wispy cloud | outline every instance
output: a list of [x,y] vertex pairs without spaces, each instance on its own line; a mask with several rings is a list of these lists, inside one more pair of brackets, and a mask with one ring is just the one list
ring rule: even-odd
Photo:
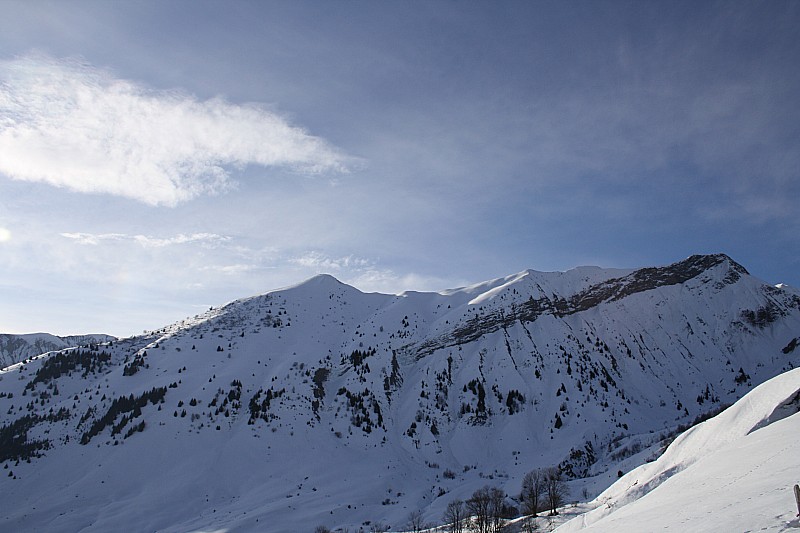
[[351,255],[340,257],[332,257],[317,251],[310,251],[301,255],[289,259],[289,262],[306,268],[324,271],[360,270],[372,268],[374,263],[364,258],[359,258]]
[[236,275],[245,274],[267,267],[260,267],[254,264],[238,264],[215,265],[203,267],[202,270],[225,274],[228,275]]
[[357,272],[352,276],[348,277],[344,281],[355,286],[363,291],[396,294],[409,290],[434,292],[443,290],[449,287],[458,287],[467,285],[470,283],[462,279],[456,280],[433,276],[426,276],[414,273],[399,274],[390,269],[382,268],[373,268]]
[[334,275],[344,282],[355,286],[361,290],[369,292],[399,293],[408,290],[421,290],[436,291],[452,285],[466,285],[463,281],[456,282],[442,278],[425,276],[413,273],[399,274],[393,270],[380,265],[378,261],[366,258],[350,255],[338,257],[333,257],[319,251],[309,251],[300,255],[289,258],[286,262],[302,268],[306,275],[312,275],[318,273],[329,273]]
[[61,236],[75,241],[80,244],[89,245],[97,245],[102,242],[117,241],[129,241],[134,242],[146,248],[160,248],[174,245],[187,244],[202,244],[212,246],[231,240],[228,236],[223,236],[211,233],[179,234],[172,237],[160,238],[142,235],[110,234],[72,233],[60,233]]
[[152,90],[75,59],[55,59],[41,55],[32,55],[0,63],[0,171],[13,179],[43,182],[81,192],[120,195],[153,205],[173,206],[202,194],[220,193],[233,186],[229,170],[251,164],[283,168],[310,174],[346,172],[353,161],[322,139],[310,135],[264,107],[256,104],[234,105],[220,98],[203,101],[181,92]]
[[[55,242],[42,250],[50,259],[36,259],[35,264],[56,265],[82,275],[90,271],[95,279],[117,279],[122,275],[126,283],[134,283],[141,287],[178,290],[203,288],[209,290],[224,289],[230,297],[240,297],[296,283],[319,273],[332,274],[342,281],[368,292],[399,293],[406,290],[437,290],[467,283],[462,280],[426,276],[411,272],[400,273],[382,264],[379,259],[346,254],[339,255],[322,250],[294,251],[283,249],[254,247],[237,241],[234,237],[212,233],[180,233],[170,236],[139,235],[120,233],[63,232],[59,234],[63,247]],[[117,260],[121,255],[127,259],[121,263]],[[82,247],[91,247],[88,254]]]

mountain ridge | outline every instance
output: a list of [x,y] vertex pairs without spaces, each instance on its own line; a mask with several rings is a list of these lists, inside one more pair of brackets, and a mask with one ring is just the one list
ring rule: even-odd
[[0,369],[26,359],[43,353],[87,344],[107,342],[117,338],[113,336],[104,334],[93,334],[60,336],[39,332],[40,333],[16,334],[0,333]]
[[[447,502],[488,483],[502,487],[512,505],[523,474],[534,467],[559,465],[577,494],[584,487],[595,492],[613,482],[619,461],[660,445],[677,427],[742,396],[751,387],[800,363],[800,350],[783,351],[800,335],[800,297],[756,279],[726,255],[694,256],[670,265],[636,270],[579,268],[563,273],[524,272],[462,288],[433,293],[367,294],[324,274],[294,286],[235,301],[146,334],[83,349],[55,353],[6,369],[0,376],[0,424],[7,429],[27,419],[25,442],[16,442],[17,456],[4,460],[14,475],[0,481],[13,509],[7,523],[21,529],[102,531],[132,518],[122,505],[152,510],[168,504],[174,510],[155,512],[135,530],[186,531],[213,528],[260,532],[266,519],[272,531],[310,530],[321,523],[356,528],[379,519],[400,528],[410,511],[421,510],[428,521],[439,521]],[[167,485],[180,492],[183,482],[206,488],[183,494],[183,503],[163,491]],[[35,492],[47,498],[33,513],[23,502]],[[118,502],[95,503],[105,493],[100,488],[121,493]],[[86,508],[73,510],[76,497]]]

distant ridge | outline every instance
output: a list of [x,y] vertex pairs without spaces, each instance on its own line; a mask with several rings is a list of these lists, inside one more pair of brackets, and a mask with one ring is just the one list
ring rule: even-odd
[[18,334],[0,334],[0,368],[6,367],[23,360],[43,353],[73,347],[116,340],[113,336],[102,334],[96,334],[65,336],[61,337],[46,333]]

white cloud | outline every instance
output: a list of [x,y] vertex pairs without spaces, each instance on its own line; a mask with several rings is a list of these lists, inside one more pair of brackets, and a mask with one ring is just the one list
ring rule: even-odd
[[308,274],[317,273],[331,273],[342,281],[367,292],[379,292],[393,294],[397,294],[407,290],[428,291],[437,291],[450,286],[460,286],[468,284],[461,279],[456,283],[452,280],[436,277],[427,277],[413,273],[399,274],[388,268],[382,268],[376,261],[351,255],[339,257],[332,257],[318,251],[310,251],[298,256],[290,258],[286,262],[308,270]]
[[153,91],[77,60],[59,60],[39,55],[33,55],[0,63],[0,170],[13,179],[42,182],[82,192],[118,195],[154,205],[172,206],[200,195],[218,193],[233,187],[228,170],[250,164],[286,168],[303,173],[346,172],[352,161],[320,138],[314,137],[264,107],[255,104],[235,105],[219,98],[202,101],[181,92]]
[[366,292],[378,292],[392,294],[398,294],[405,291],[422,291],[437,292],[452,287],[460,287],[470,284],[463,280],[446,279],[439,277],[425,276],[413,273],[408,273],[400,275],[390,269],[371,268],[360,272],[356,272],[355,276],[342,280]]
[[221,265],[215,265],[204,267],[200,270],[215,272],[230,275],[235,275],[246,274],[267,267],[259,267],[258,265],[250,264],[240,264]]
[[362,270],[372,267],[372,262],[366,259],[355,257],[351,255],[337,258],[331,257],[316,251],[309,251],[300,256],[289,259],[289,262],[304,267],[321,271],[329,271],[354,270]]
[[197,233],[188,235],[180,234],[166,238],[159,238],[142,235],[110,234],[72,233],[61,233],[62,237],[74,240],[80,244],[89,245],[97,245],[104,241],[133,241],[145,248],[160,248],[175,245],[192,243],[196,243],[213,246],[231,239],[227,236],[223,236],[211,233]]
[[191,235],[179,234],[170,238],[155,238],[142,235],[136,235],[131,238],[144,247],[161,247],[191,243],[198,243],[210,246],[214,246],[222,242],[230,241],[230,237],[209,233],[196,233]]
[[122,234],[101,234],[79,233],[61,233],[60,235],[63,237],[74,240],[79,244],[88,245],[98,245],[102,241],[110,241],[123,240],[127,238],[127,236]]

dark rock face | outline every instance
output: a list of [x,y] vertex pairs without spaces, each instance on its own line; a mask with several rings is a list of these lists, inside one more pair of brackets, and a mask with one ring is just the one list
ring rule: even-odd
[[[531,298],[520,306],[507,310],[500,310],[481,317],[477,316],[448,334],[422,343],[417,348],[417,357],[423,357],[440,348],[471,342],[484,335],[510,326],[515,322],[532,322],[546,314],[562,317],[588,310],[602,303],[618,301],[635,294],[662,287],[684,283],[710,270],[721,266],[727,269],[723,281],[717,288],[736,283],[743,275],[749,275],[746,269],[724,254],[714,255],[694,255],[682,261],[663,267],[650,267],[637,270],[626,276],[605,281],[590,287],[576,294],[566,297],[555,295],[551,298],[546,296],[538,299]],[[753,320],[761,323],[773,314],[761,314],[753,315]]]

